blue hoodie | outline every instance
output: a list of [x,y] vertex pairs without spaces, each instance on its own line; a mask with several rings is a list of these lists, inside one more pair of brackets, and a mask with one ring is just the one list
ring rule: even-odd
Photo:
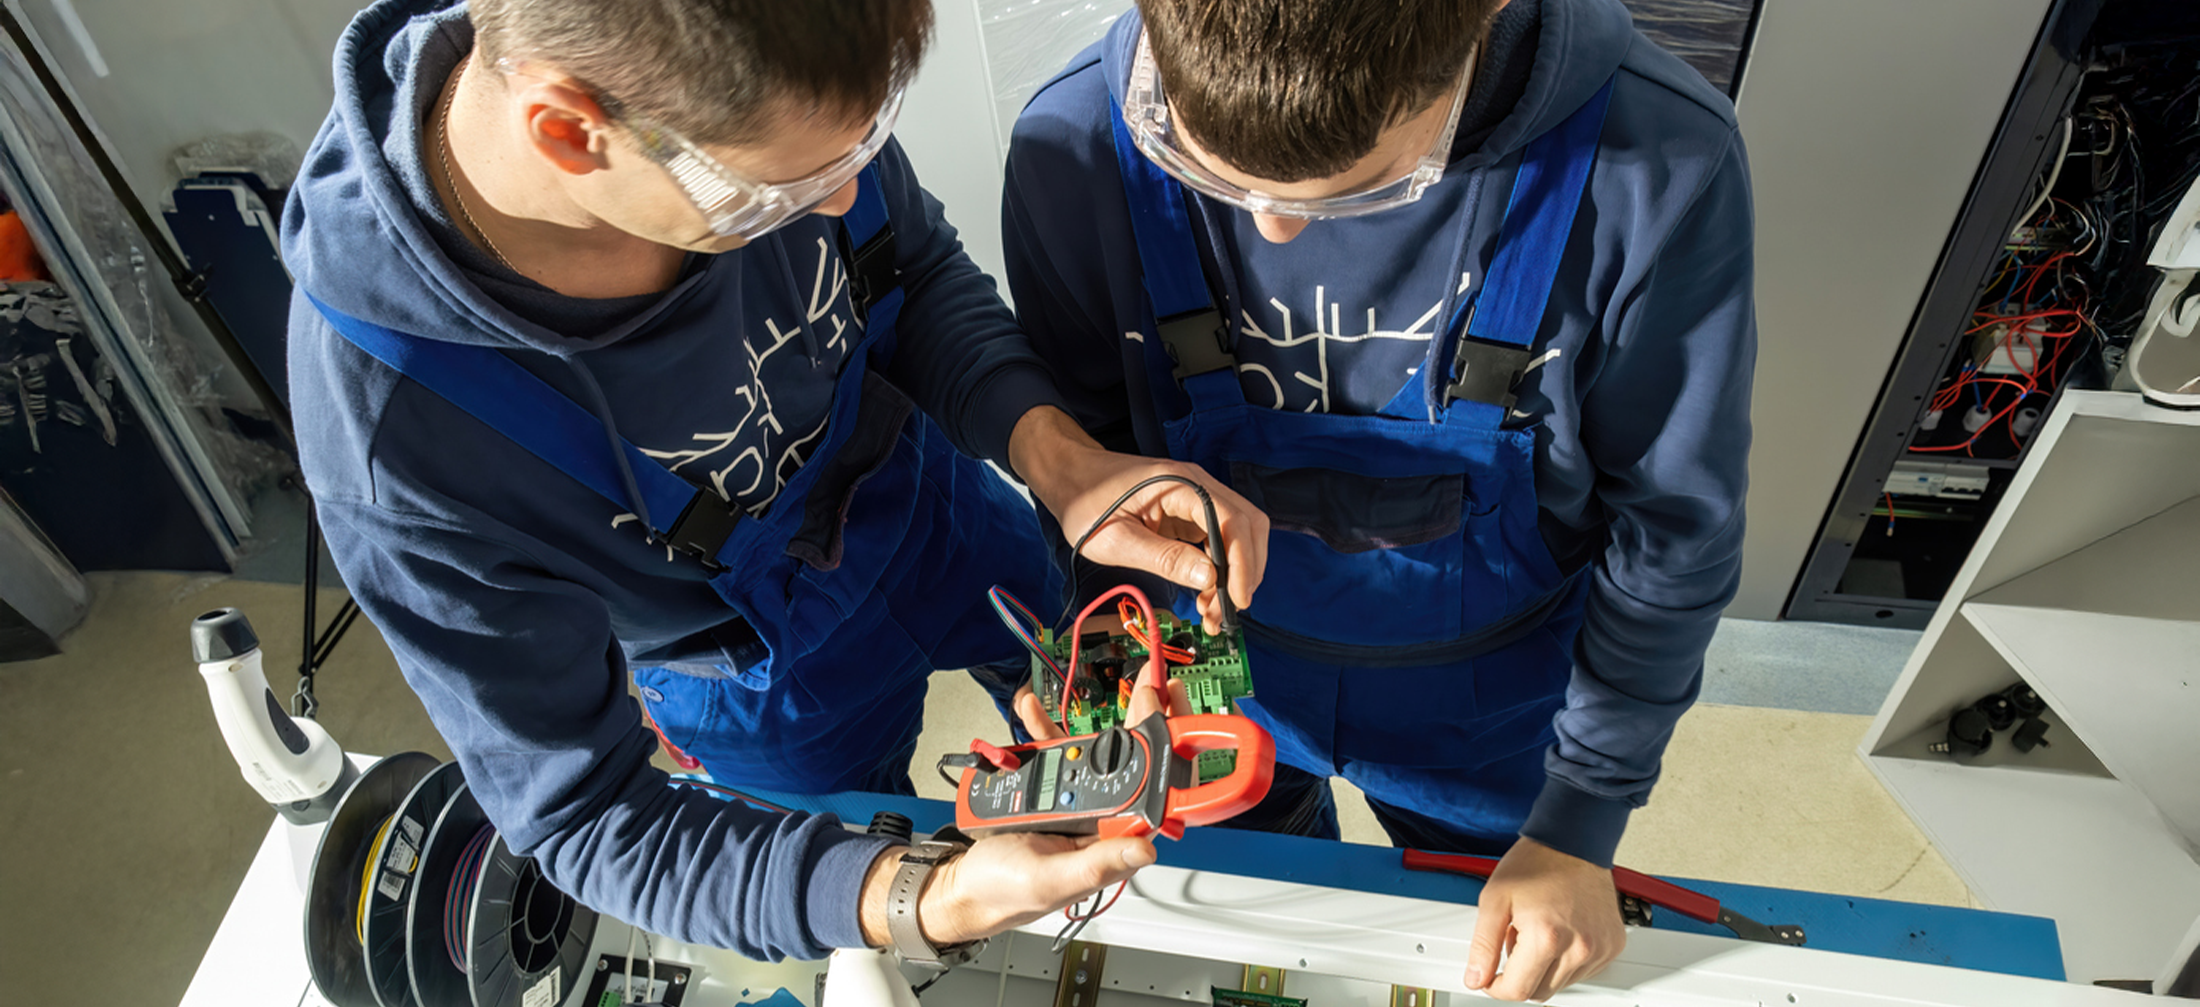
[[[1491,258],[1517,152],[1617,76],[1596,166],[1509,427],[1534,431],[1540,532],[1565,571],[1589,570],[1586,611],[1543,788],[1521,833],[1572,855],[1609,865],[1631,809],[1646,801],[1674,724],[1697,696],[1703,653],[1739,579],[1755,332],[1752,295],[1752,217],[1746,160],[1730,102],[1679,60],[1642,37],[1619,0],[1541,0],[1537,31],[1506,24],[1509,38],[1534,38],[1524,90],[1418,203],[1363,218],[1315,222],[1288,245],[1261,239],[1249,214],[1200,198],[1193,226],[1224,299],[1247,400],[1284,409],[1370,415],[1383,407],[1421,361],[1447,296],[1478,281]],[[1143,324],[1139,267],[1111,141],[1109,101],[1123,96],[1141,23],[1133,12],[1033,98],[1012,135],[1003,215],[1009,278],[1019,314],[1082,424],[1110,448],[1165,456],[1167,443],[1143,380],[1142,345],[1125,337]],[[1519,74],[1484,70],[1468,103],[1480,108]],[[1473,206],[1468,175],[1492,173]],[[1466,275],[1449,273],[1464,242]]]
[[[887,840],[850,833],[831,817],[767,815],[677,787],[648,763],[655,745],[628,693],[628,664],[676,667],[709,677],[736,675],[762,652],[756,637],[712,589],[700,564],[646,543],[642,526],[591,490],[337,336],[302,295],[307,292],[341,312],[420,337],[493,346],[577,402],[598,405],[624,435],[688,479],[756,509],[769,502],[819,434],[856,325],[833,219],[811,215],[733,253],[692,257],[674,288],[654,297],[591,303],[560,297],[496,266],[464,243],[433,196],[421,164],[423,121],[473,35],[463,9],[431,0],[383,0],[355,18],[336,51],[337,103],[312,147],[284,215],[283,253],[300,289],[290,319],[290,380],[302,460],[334,556],[361,607],[380,628],[488,813],[516,851],[537,857],[551,881],[593,907],[683,941],[726,947],[755,958],[820,957],[835,946],[860,946],[860,880]],[[1003,462],[1013,420],[1057,396],[990,281],[972,264],[896,144],[878,158],[904,292],[899,351],[886,374],[970,453]]]

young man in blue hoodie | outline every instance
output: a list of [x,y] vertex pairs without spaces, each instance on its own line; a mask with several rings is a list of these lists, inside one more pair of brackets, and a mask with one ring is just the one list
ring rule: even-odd
[[[1145,0],[1031,100],[1013,134],[1004,210],[1009,276],[1019,314],[1085,427],[1108,447],[1198,463],[1266,511],[1274,527],[1261,606],[1246,617],[1256,695],[1244,705],[1278,739],[1279,775],[1266,803],[1231,824],[1336,837],[1328,776],[1354,781],[1398,845],[1504,856],[1481,897],[1464,981],[1504,999],[1542,998],[1604,966],[1625,944],[1609,869],[1630,810],[1646,800],[1674,724],[1698,693],[1702,655],[1738,578],[1754,340],[1748,172],[1730,101],[1637,32],[1620,0]],[[1018,697],[1028,727],[1044,731],[1034,700]]]
[[[1148,841],[1004,837],[906,859],[898,840],[849,833],[830,816],[775,815],[668,784],[629,688],[629,671],[662,732],[727,784],[794,792],[905,791],[929,672],[1012,659],[1019,646],[988,614],[983,593],[998,582],[1036,600],[1053,584],[1033,509],[976,458],[1008,465],[1067,527],[1091,527],[1119,494],[1152,474],[1190,475],[1214,491],[1233,564],[1227,588],[1244,604],[1258,580],[1266,526],[1243,501],[1192,467],[1103,451],[1066,416],[1050,378],[888,133],[931,26],[925,0],[474,0],[382,0],[356,17],[336,54],[337,100],[286,207],[282,247],[299,289],[291,315],[290,384],[303,463],[336,561],[462,765],[470,788],[510,844],[583,902],[659,933],[767,959],[891,942],[920,959],[1039,916],[1154,860]],[[1169,483],[1141,492],[1094,537],[1096,559],[1160,573],[1215,598],[1215,572],[1196,546],[1156,534],[1202,512],[1195,490]]]

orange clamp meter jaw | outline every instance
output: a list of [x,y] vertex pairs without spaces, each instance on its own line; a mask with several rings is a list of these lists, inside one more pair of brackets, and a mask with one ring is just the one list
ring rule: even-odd
[[[1274,774],[1274,743],[1262,728],[1240,715],[1203,714],[1171,718],[1156,715],[1130,727],[1007,748],[1021,761],[1017,768],[964,767],[956,797],[956,827],[976,837],[997,832],[1040,832],[1069,835],[1136,836],[1157,833],[1179,839],[1186,827],[1222,821],[1253,807],[1267,794]],[[1194,785],[1197,754],[1217,749],[1237,752],[1235,770],[1224,778]]]

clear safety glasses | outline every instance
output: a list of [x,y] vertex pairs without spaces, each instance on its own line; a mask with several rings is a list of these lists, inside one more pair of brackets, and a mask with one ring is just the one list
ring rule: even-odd
[[855,178],[876,156],[892,133],[902,102],[903,91],[897,88],[889,95],[863,139],[845,155],[804,178],[782,183],[763,183],[747,179],[677,132],[635,114],[623,117],[645,154],[666,169],[702,214],[713,231],[721,236],[754,240],[810,212]]
[[1448,120],[1427,153],[1410,172],[1398,178],[1350,192],[1315,198],[1286,198],[1245,189],[1222,178],[1190,154],[1170,112],[1147,37],[1142,31],[1122,110],[1130,134],[1142,153],[1182,184],[1202,194],[1244,210],[1265,215],[1303,219],[1328,219],[1364,216],[1416,201],[1429,186],[1442,179],[1478,56],[1478,46],[1471,50],[1452,98]]
[[[855,178],[873,160],[890,137],[902,105],[903,89],[897,86],[887,98],[861,141],[844,155],[807,176],[787,182],[769,183],[752,180],[714,157],[679,132],[628,109],[615,99],[599,94],[595,97],[613,119],[629,129],[643,153],[668,172],[718,236],[755,240],[812,211]],[[509,61],[500,61],[500,68],[509,74],[526,72]]]

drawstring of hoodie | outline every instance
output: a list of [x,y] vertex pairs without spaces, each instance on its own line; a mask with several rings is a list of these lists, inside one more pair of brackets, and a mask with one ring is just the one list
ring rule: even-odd
[[[585,363],[577,355],[561,357],[576,375],[587,394],[589,407],[601,423],[632,512],[644,525],[650,544],[658,544],[663,540],[644,499],[606,396],[599,383]],[[816,326],[805,319],[800,328],[805,350],[814,367],[822,362],[822,350],[814,331]],[[799,292],[792,264],[782,243],[772,243],[783,275],[791,290]]]
[[599,384],[583,361],[576,356],[562,358],[579,378],[588,395],[590,407],[601,422],[632,511],[642,523],[651,544],[659,543],[660,538],[656,525],[652,519],[627,455],[624,442],[618,431],[606,397]]

